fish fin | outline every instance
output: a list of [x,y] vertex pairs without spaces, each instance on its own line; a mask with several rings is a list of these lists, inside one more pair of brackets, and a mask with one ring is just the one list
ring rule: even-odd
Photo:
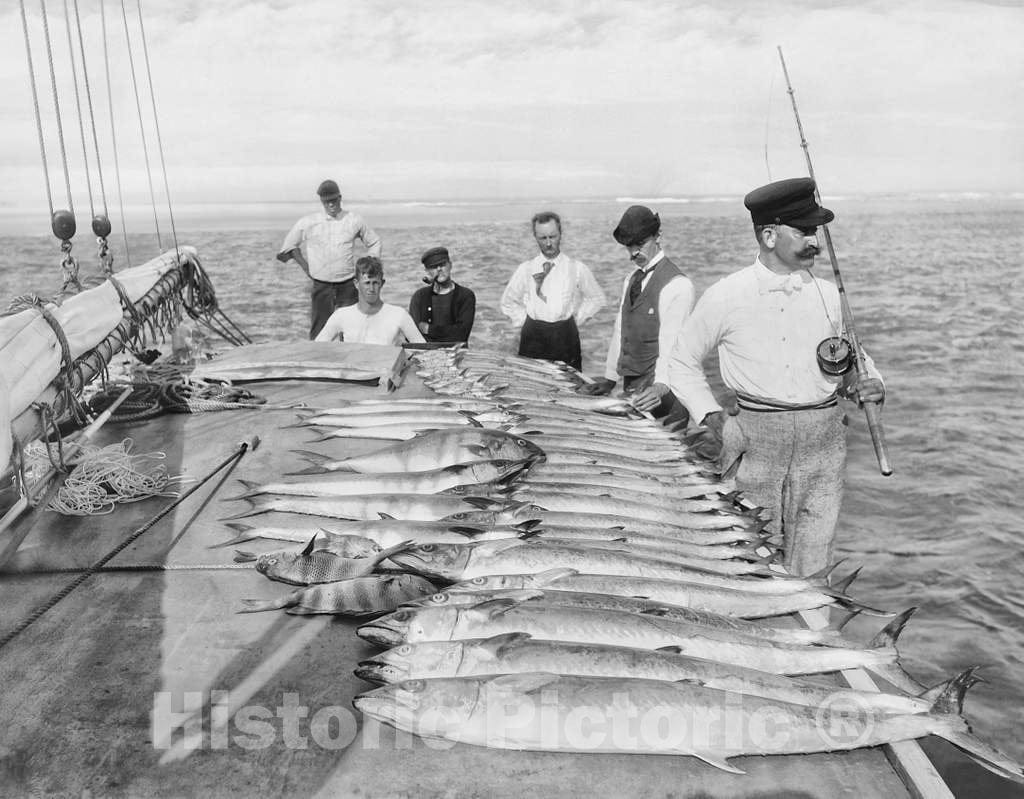
[[300,591],[294,591],[284,596],[269,600],[251,599],[245,599],[241,600],[245,606],[236,613],[249,613],[273,610],[289,607],[299,601],[299,597]]
[[485,528],[479,526],[465,525],[454,525],[447,527],[448,531],[469,537],[475,537],[488,532]]
[[525,532],[530,532],[535,530],[543,522],[539,519],[529,519],[517,523],[513,526]]
[[383,549],[371,556],[374,560],[374,566],[378,565],[392,555],[410,548],[416,546],[416,542],[412,539],[407,539],[390,547]]
[[536,585],[541,586],[549,585],[561,579],[578,575],[580,571],[570,568],[561,567],[546,570],[538,573],[533,576],[533,580]]
[[676,645],[669,645],[667,646],[659,647],[654,650],[660,652],[670,654],[682,654],[682,650],[680,646]]
[[512,538],[491,540],[492,541],[486,541],[476,545],[477,550],[489,555],[494,555],[499,554],[507,550],[523,545],[523,540],[517,537]]
[[663,617],[671,612],[669,608],[662,606],[650,606],[638,612],[642,615],[646,615],[658,617]]
[[479,641],[474,647],[475,652],[485,660],[498,660],[508,648],[532,639],[530,633],[521,632],[512,632],[498,635]]
[[975,666],[967,669],[951,679],[938,684],[920,694],[919,698],[931,704],[930,712],[942,714],[961,714],[963,709],[963,700],[967,690],[978,682],[984,682],[983,678],[976,676],[975,672],[981,667]]
[[254,528],[250,525],[242,523],[231,522],[225,525],[233,530],[240,533],[244,533]]
[[522,604],[521,600],[510,598],[497,598],[487,600],[479,604],[470,607],[465,611],[467,615],[477,617],[485,621],[489,621],[500,617]]
[[234,558],[234,562],[239,563],[252,562],[256,560],[257,556],[253,553],[247,551],[237,550]]
[[895,649],[895,645],[899,636],[912,615],[917,611],[918,607],[911,607],[901,613],[891,621],[878,633],[872,638],[868,645],[869,649]]
[[494,498],[475,496],[468,496],[462,498],[464,502],[478,509],[485,509],[492,508],[498,502]]
[[561,675],[545,672],[530,672],[517,674],[504,674],[487,681],[485,690],[495,690],[505,693],[534,693],[561,679]]
[[381,520],[397,520],[395,517],[385,512],[378,511],[378,515]]
[[464,447],[477,457],[483,457],[490,454],[490,450],[485,445],[477,444],[468,444]]
[[850,586],[858,576],[861,571],[862,567],[858,567],[845,578],[839,580],[834,587],[837,592],[845,594],[848,590]]
[[467,416],[468,420],[470,426],[477,428],[483,429],[484,425],[477,419],[473,415]]
[[971,667],[938,688],[942,688],[928,713],[937,723],[931,732],[956,746],[982,767],[1004,778],[1024,785],[1024,768],[1004,753],[975,737],[969,723],[961,715],[964,696],[971,686],[982,680],[974,674],[977,667]]
[[746,774],[746,772],[728,763],[727,759],[719,755],[708,752],[703,752],[695,750],[680,750],[680,753],[690,755],[699,759],[719,769],[730,773],[739,774]]
[[317,538],[315,535],[308,543],[301,552],[302,555],[307,557],[311,555],[315,550],[315,545]]
[[846,609],[844,614],[837,614],[837,618],[829,623],[827,629],[833,632],[838,633],[860,614],[860,610],[856,608]]

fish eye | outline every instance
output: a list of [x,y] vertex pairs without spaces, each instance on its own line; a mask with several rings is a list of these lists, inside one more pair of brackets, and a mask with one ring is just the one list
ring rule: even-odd
[[419,547],[420,551],[431,552],[436,549],[436,545],[432,544],[425,544]]
[[475,585],[485,585],[487,577],[480,577],[472,578],[471,583]]
[[417,693],[422,691],[425,687],[425,681],[420,679],[405,680],[401,685],[402,688],[407,691]]
[[407,610],[399,610],[394,613],[393,618],[398,621],[405,621],[411,618],[413,614]]
[[267,558],[265,562],[272,565],[277,563],[279,559],[275,558]]
[[436,603],[444,603],[448,601],[448,595],[444,592],[439,592],[434,594],[430,597],[430,601]]

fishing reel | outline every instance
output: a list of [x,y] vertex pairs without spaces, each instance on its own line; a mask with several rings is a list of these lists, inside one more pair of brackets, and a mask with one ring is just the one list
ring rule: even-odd
[[820,342],[816,350],[816,355],[818,366],[823,373],[830,376],[841,376],[849,372],[854,366],[854,358],[851,345],[844,337],[828,337]]

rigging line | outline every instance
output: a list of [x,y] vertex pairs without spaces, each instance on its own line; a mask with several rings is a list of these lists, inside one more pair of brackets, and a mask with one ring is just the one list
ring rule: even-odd
[[177,237],[171,201],[162,141],[154,91],[146,36],[144,27],[141,0],[136,0],[137,5],[141,38],[151,102],[158,149],[165,188],[165,195],[167,200],[170,226],[176,254],[180,253]]
[[765,124],[764,149],[764,156],[768,182],[772,183],[771,169],[769,159],[769,130],[770,114],[774,89],[774,83],[775,73],[772,69],[770,72],[770,83],[768,97],[768,104],[766,109]]
[[154,215],[154,220],[159,250],[163,250],[156,204],[156,199],[153,184],[151,168],[149,159],[147,142],[136,73],[125,4],[123,0],[121,0],[121,7],[127,46],[127,51],[140,128],[147,178]]
[[67,193],[68,209],[74,217],[74,209],[71,190],[70,179],[63,132],[52,51],[45,0],[40,0],[43,27],[50,73],[52,93],[53,97],[58,137]]
[[104,215],[109,219],[106,195],[95,118],[91,89],[87,67],[81,21],[78,4],[78,0],[74,0],[74,8],[84,82],[86,93],[93,141],[96,159],[98,178]]
[[86,139],[75,57],[72,35],[72,30],[68,0],[63,0],[63,4],[69,54],[80,134],[83,153],[83,162],[87,187],[87,193],[89,198],[90,218],[95,217],[95,211],[88,158],[88,149]]
[[19,0],[20,9],[25,39],[26,52],[29,71],[30,83],[42,161],[47,201],[51,219],[54,212],[42,125],[41,116],[36,85],[36,81],[31,53],[31,48],[24,0]]
[[124,207],[122,186],[117,145],[117,138],[114,117],[114,108],[112,96],[108,43],[104,0],[100,0],[99,5],[100,9],[108,105],[113,153],[122,231],[127,266],[131,268],[131,262]]

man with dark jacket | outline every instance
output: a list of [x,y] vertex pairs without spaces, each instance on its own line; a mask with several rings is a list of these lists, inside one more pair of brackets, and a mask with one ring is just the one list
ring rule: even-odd
[[476,299],[473,291],[456,283],[451,279],[452,265],[448,250],[441,246],[428,249],[420,258],[425,270],[423,281],[429,284],[415,292],[410,302],[409,313],[428,342],[454,343],[467,342],[474,322]]
[[621,375],[625,392],[632,394],[636,407],[670,423],[687,421],[690,415],[669,388],[666,358],[683,323],[693,307],[695,296],[693,284],[665,254],[660,245],[660,217],[649,208],[636,205],[627,209],[613,232],[614,239],[625,248],[635,269],[624,280],[621,300],[606,359],[605,376],[581,390],[590,394],[605,394],[612,391]]

